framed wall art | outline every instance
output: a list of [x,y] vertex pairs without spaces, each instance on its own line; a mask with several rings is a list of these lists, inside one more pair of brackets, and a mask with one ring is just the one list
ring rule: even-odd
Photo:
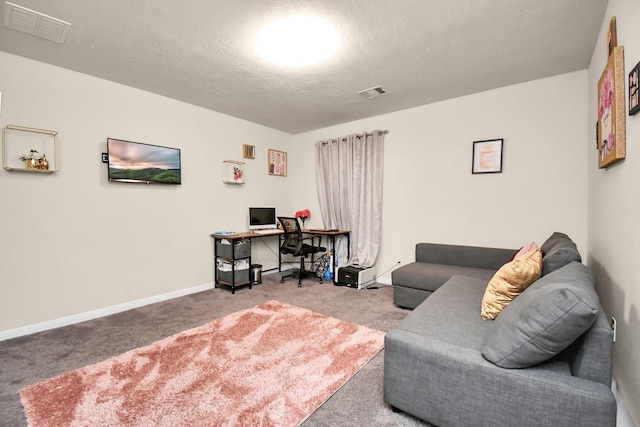
[[640,65],[640,61],[631,71],[629,74],[629,115],[631,116],[636,114],[640,110],[639,95],[638,91],[639,83]]
[[242,152],[242,156],[243,158],[254,159],[255,157],[255,145],[243,144]]
[[287,154],[286,152],[270,149],[268,149],[268,171],[269,175],[283,176],[287,176]]
[[472,174],[491,173],[502,173],[502,163],[503,139],[494,139],[492,140],[474,141],[473,144],[472,169]]
[[615,47],[617,46],[617,30],[616,17],[614,16],[610,19],[610,23],[607,34],[607,42],[608,56],[611,56]]
[[598,136],[598,168],[605,168],[624,158],[626,154],[626,130],[625,123],[626,119],[625,96],[624,46],[615,46],[606,66],[598,82],[598,123],[597,128]]

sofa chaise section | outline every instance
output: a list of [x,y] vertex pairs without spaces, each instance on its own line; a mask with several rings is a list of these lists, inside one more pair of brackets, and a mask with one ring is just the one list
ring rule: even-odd
[[508,249],[429,243],[417,243],[415,250],[415,262],[407,264],[397,269],[392,272],[392,282],[394,290],[394,304],[406,308],[415,308],[454,275],[462,275],[482,279],[488,282],[496,271],[515,254],[516,249]]

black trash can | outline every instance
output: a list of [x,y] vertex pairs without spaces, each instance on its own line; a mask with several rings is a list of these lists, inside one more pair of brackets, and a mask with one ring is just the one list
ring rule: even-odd
[[250,281],[251,279],[252,284],[258,284],[262,283],[261,275],[262,271],[262,265],[260,264],[251,264],[250,268],[251,272],[251,276]]

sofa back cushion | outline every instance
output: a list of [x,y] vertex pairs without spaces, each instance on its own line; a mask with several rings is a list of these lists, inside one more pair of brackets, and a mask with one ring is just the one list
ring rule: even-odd
[[547,360],[564,350],[592,326],[598,313],[599,303],[594,287],[594,277],[590,269],[580,263],[574,262],[551,273],[535,282],[507,306],[492,324],[485,338],[482,353],[487,360],[503,368],[525,368]]
[[474,268],[488,269],[496,271],[513,256],[516,251],[512,249],[470,246],[430,243],[418,243],[416,246],[416,261],[425,263],[451,265],[456,265]]
[[581,257],[574,242],[564,233],[554,232],[541,246],[543,255],[542,262],[542,277],[572,262],[582,262]]

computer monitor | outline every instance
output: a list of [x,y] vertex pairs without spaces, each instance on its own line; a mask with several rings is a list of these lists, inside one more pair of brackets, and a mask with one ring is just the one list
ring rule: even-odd
[[249,230],[272,229],[277,229],[277,222],[276,211],[275,207],[249,207]]

